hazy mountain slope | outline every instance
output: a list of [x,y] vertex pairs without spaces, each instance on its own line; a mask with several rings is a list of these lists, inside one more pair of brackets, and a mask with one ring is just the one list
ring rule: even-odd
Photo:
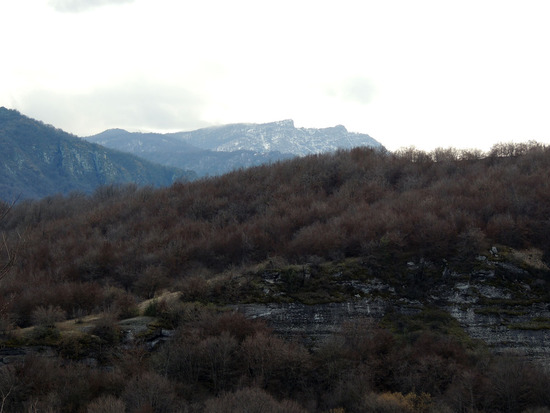
[[84,139],[115,149],[128,152],[162,164],[196,171],[200,175],[218,175],[232,170],[315,153],[331,152],[337,149],[348,149],[360,146],[382,147],[383,146],[368,135],[348,132],[343,126],[321,129],[295,128],[292,120],[261,124],[235,124],[201,129],[193,131],[168,134],[142,133],[131,133],[121,129],[112,129]]
[[206,149],[193,145],[182,139],[183,133],[169,134],[147,133],[131,133],[122,129],[111,129],[84,139],[114,149],[130,153],[153,162],[196,172],[199,176],[214,175],[220,175],[229,171],[263,164],[279,160],[289,159],[295,155],[276,152],[261,153],[249,150],[221,151]]
[[203,148],[218,151],[250,150],[257,152],[267,152],[276,151],[300,156],[362,146],[381,147],[382,145],[367,134],[349,133],[344,126],[340,125],[334,127],[321,129],[311,128],[296,128],[292,120],[284,120],[276,122],[261,124],[234,124],[201,129],[191,132],[186,132],[178,134],[189,144]]
[[110,129],[90,137],[84,139],[103,145],[107,145],[115,149],[136,154],[148,152],[168,153],[189,152],[200,152],[204,149],[192,145],[182,141],[181,137],[175,134],[143,133],[138,132],[134,133],[129,132],[123,129]]
[[36,198],[58,193],[65,194],[74,191],[91,192],[100,185],[118,183],[135,183],[139,185],[147,185],[162,186],[169,185],[176,180],[193,178],[194,174],[158,165],[132,155],[120,152],[87,142],[63,131],[29,118],[14,110],[0,108],[0,142],[2,149],[0,156],[0,198],[8,201],[17,198]]

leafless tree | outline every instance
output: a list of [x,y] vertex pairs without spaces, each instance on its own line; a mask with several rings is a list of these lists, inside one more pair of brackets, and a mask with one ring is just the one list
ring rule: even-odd
[[2,279],[8,272],[13,265],[15,261],[16,255],[14,251],[11,251],[8,245],[4,234],[2,234],[2,238],[3,246],[7,258],[0,268],[0,279]]
[[[10,244],[4,232],[1,233],[0,258],[0,281],[7,276],[14,264],[17,256],[17,252],[19,248],[19,243],[14,247],[10,247]],[[7,297],[0,306],[0,333],[6,325],[10,324],[4,324],[6,311],[7,308],[11,299]],[[0,224],[2,223],[12,208],[16,201],[10,204],[0,203]],[[21,240],[20,236],[17,237]]]
[[[2,233],[2,243],[1,247],[4,253],[5,258],[4,262],[0,263],[0,279],[6,276],[10,269],[13,265],[15,261],[16,257],[16,249],[10,249],[4,233]],[[6,204],[0,207],[0,223],[2,222],[13,207],[14,203],[10,204]]]

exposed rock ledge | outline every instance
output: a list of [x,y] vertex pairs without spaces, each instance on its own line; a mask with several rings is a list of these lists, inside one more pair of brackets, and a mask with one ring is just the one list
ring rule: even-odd
[[[544,291],[549,282],[547,268],[536,268],[528,262],[524,265],[516,260],[511,262],[489,255],[489,257],[478,257],[480,267],[468,273],[458,273],[443,267],[441,279],[422,292],[422,296],[411,299],[404,298],[403,288],[399,294],[395,292],[396,285],[391,285],[376,278],[363,282],[353,281],[354,287],[363,294],[346,302],[308,305],[299,303],[243,304],[235,307],[249,317],[264,319],[277,333],[315,343],[319,342],[338,330],[344,322],[360,317],[370,317],[379,321],[389,310],[411,315],[428,307],[436,307],[447,312],[457,319],[466,332],[474,339],[483,340],[496,354],[509,353],[525,356],[529,359],[550,367],[550,304]],[[407,271],[413,273],[418,266],[409,262]],[[385,292],[379,295],[373,290]]]
[[[320,342],[335,332],[347,321],[360,317],[371,317],[376,320],[380,320],[384,316],[389,304],[381,300],[364,299],[354,302],[307,305],[298,303],[282,304],[248,304],[237,306],[238,310],[244,313],[247,317],[264,319],[278,333],[311,342]],[[531,360],[550,366],[550,329],[529,329],[509,328],[502,321],[518,323],[527,322],[534,317],[527,315],[504,319],[502,315],[493,315],[477,314],[474,307],[462,309],[458,306],[446,306],[445,309],[460,322],[463,327],[472,338],[482,340],[497,353],[510,353],[527,356]],[[417,302],[403,302],[401,306],[393,309],[411,315],[421,310]],[[543,308],[533,305],[532,314],[549,314],[548,303]]]

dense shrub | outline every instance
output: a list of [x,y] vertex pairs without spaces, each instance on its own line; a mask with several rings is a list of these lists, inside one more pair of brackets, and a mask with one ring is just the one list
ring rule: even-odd
[[[0,366],[0,394],[5,411],[26,411],[31,408],[43,411],[90,412],[115,410],[160,412],[197,411],[261,411],[390,412],[432,412],[473,411],[496,412],[539,411],[550,403],[547,390],[550,379],[547,372],[520,359],[490,356],[482,351],[472,351],[470,344],[455,340],[449,334],[433,329],[426,315],[423,319],[426,332],[411,334],[401,330],[391,331],[368,319],[351,321],[317,349],[307,350],[302,344],[286,340],[269,332],[264,325],[224,311],[194,305],[184,311],[176,336],[152,353],[139,346],[132,347],[103,361],[95,369],[93,364],[68,361],[82,359],[82,346],[98,349],[99,340],[83,333],[78,337],[65,336],[59,348],[61,357],[32,355],[6,366]],[[420,317],[411,317],[409,324],[419,323]],[[441,317],[434,324],[444,323],[445,318]]]
[[88,404],[87,408],[86,413],[118,413],[123,412],[127,409],[124,401],[111,395],[98,397]]
[[245,388],[232,393],[225,393],[214,399],[211,399],[206,402],[205,411],[212,413],[304,413],[307,411],[295,402],[288,400],[278,401],[268,393],[258,388]]
[[153,372],[145,372],[143,374],[133,377],[127,384],[122,397],[128,411],[135,412],[149,412],[167,413],[176,411],[176,396],[173,384],[163,377]]
[[66,319],[66,315],[64,311],[58,306],[54,307],[51,305],[46,308],[41,306],[35,309],[32,315],[32,320],[34,325],[44,326],[49,327],[54,327],[56,322],[62,321]]
[[430,408],[431,398],[429,394],[425,393],[418,394],[414,393],[409,393],[405,395],[397,392],[386,392],[386,393],[366,395],[363,401],[363,407],[366,411],[376,413],[415,413],[428,412]]
[[[439,148],[429,155],[410,147],[392,155],[365,148],[313,156],[235,172],[219,177],[157,190],[116,187],[104,188],[92,196],[51,197],[40,201],[26,201],[14,206],[0,223],[0,228],[9,240],[17,241],[17,234],[26,234],[12,277],[0,287],[4,292],[22,296],[14,310],[22,324],[28,323],[35,306],[59,305],[70,316],[87,313],[102,305],[97,294],[78,293],[79,283],[89,292],[88,285],[117,287],[143,298],[151,298],[159,291],[196,273],[197,267],[215,273],[231,266],[249,265],[275,255],[300,263],[312,254],[329,260],[368,253],[372,256],[400,258],[405,250],[408,255],[428,259],[460,257],[464,259],[495,243],[521,248],[534,246],[546,251],[550,194],[546,185],[550,154],[546,146],[530,143],[497,146],[486,156]],[[196,280],[187,286],[189,299],[197,299],[205,290]],[[49,297],[43,292],[52,290],[64,286]]]
[[93,335],[98,337],[104,343],[108,345],[112,345],[116,344],[120,341],[121,337],[121,333],[120,328],[112,317],[107,316],[97,320],[94,325],[90,332]]

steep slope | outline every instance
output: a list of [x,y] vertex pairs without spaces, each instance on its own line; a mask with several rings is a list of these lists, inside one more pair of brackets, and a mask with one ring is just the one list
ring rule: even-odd
[[200,175],[217,175],[239,168],[253,166],[294,157],[364,146],[383,148],[381,144],[366,134],[350,133],[342,126],[320,129],[295,128],[292,119],[264,124],[235,124],[206,128],[193,131],[168,134],[142,133],[131,133],[121,129],[112,129],[84,139],[115,149],[131,153],[162,164],[196,171]]
[[107,184],[132,183],[143,185],[166,186],[179,179],[192,179],[195,174],[175,169],[153,164],[136,156],[108,149],[85,141],[53,127],[27,117],[14,110],[0,108],[0,143],[2,147],[0,173],[0,199],[11,200],[18,198],[37,198],[58,193],[66,194],[73,191],[89,193],[99,186]]

